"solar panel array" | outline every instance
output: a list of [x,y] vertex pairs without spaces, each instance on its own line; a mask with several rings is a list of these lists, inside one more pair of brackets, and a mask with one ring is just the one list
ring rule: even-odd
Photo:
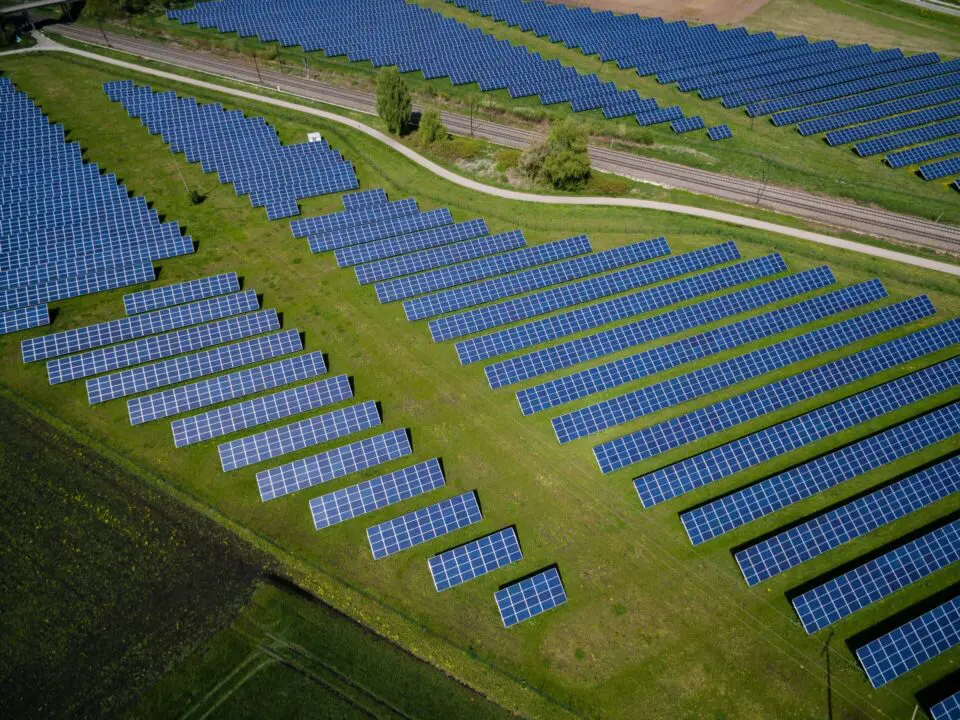
[[257,473],[256,479],[262,501],[267,501],[354,473],[411,454],[412,450],[406,430],[398,429],[324,452]]
[[317,351],[254,367],[191,384],[128,400],[128,412],[131,424],[136,425],[228,401],[254,393],[271,389],[324,374],[327,370],[322,352]]
[[829,293],[664,345],[553,380],[520,390],[516,394],[522,413],[528,415],[628,383],[691,361],[704,358],[886,297],[886,292],[878,279],[860,284]]
[[709,128],[707,132],[708,138],[712,141],[717,141],[732,138],[733,136],[732,132],[728,125],[724,124],[723,124]]
[[429,567],[434,584],[438,592],[454,587],[522,559],[522,553],[515,530],[510,527],[429,558]]
[[240,431],[252,427],[303,413],[353,397],[353,392],[347,375],[341,375],[330,379],[307,384],[208,412],[203,414],[177,420],[171,423],[175,447],[181,447]]
[[374,559],[381,559],[480,521],[483,517],[475,493],[471,491],[460,495],[411,512],[367,529],[368,540]]
[[183,152],[189,162],[200,162],[204,172],[217,172],[221,183],[232,183],[237,195],[249,195],[253,207],[266,207],[269,220],[299,215],[297,200],[359,187],[353,167],[325,142],[310,142],[282,146],[275,130],[261,118],[246,118],[240,110],[227,111],[219,104],[200,105],[194,98],[180,98],[173,92],[155,93],[149,86],[136,86],[131,80],[104,82],[104,91],[112,101],[121,103],[130,117],[138,117],[151,134],[159,134],[174,153]]
[[349,267],[417,251],[445,245],[455,242],[483,236],[487,234],[487,224],[481,219],[475,219],[464,222],[445,226],[421,232],[397,236],[381,240],[336,249],[335,256],[339,267]]
[[702,129],[706,126],[703,120],[700,116],[693,116],[695,117],[684,118],[673,121],[670,126],[673,132],[677,134],[680,134],[696,130]]
[[819,117],[798,123],[797,130],[802,135],[808,135],[835,130],[892,116],[897,114],[928,107],[960,98],[960,86],[953,86],[931,92],[892,99],[886,102]]
[[955,521],[898,547],[794,598],[793,605],[807,633],[816,632],[869,605],[960,560],[960,521]]
[[354,225],[338,228],[321,235],[313,235],[308,238],[308,244],[311,252],[316,253],[344,248],[402,235],[441,227],[452,223],[453,219],[449,210],[444,208],[412,214],[391,217],[371,223]]
[[847,503],[737,552],[735,557],[748,584],[753,585],[790,569],[830,550],[931,504],[960,490],[960,456],[955,456]]
[[368,225],[387,218],[418,214],[419,210],[415,199],[407,198],[397,201],[389,202],[385,204],[369,204],[340,212],[295,220],[290,223],[292,234],[297,238],[306,238],[331,232],[340,229],[358,225]]
[[25,340],[21,345],[21,353],[24,363],[42,360],[100,347],[252,311],[260,309],[260,302],[254,290],[241,292],[150,312]]
[[239,278],[235,272],[230,272],[154,288],[125,295],[123,299],[126,315],[132,315],[222,295],[238,292],[240,288]]
[[543,572],[510,585],[495,593],[495,598],[504,626],[509,627],[529,619],[566,602],[567,596],[558,571],[554,567]]
[[919,417],[731,494],[681,514],[681,520],[692,543],[697,545],[855,477],[877,469],[898,459],[952,437],[960,432],[960,404],[953,404]]
[[[855,152],[861,157],[865,157],[898,149],[937,139],[955,132],[960,132],[960,119],[914,129],[883,136],[857,143],[854,147]],[[905,155],[896,154],[888,162],[895,167],[901,167],[912,163],[900,163],[899,158],[903,157],[910,159],[915,154],[911,151],[905,151]]]
[[946,602],[856,650],[857,658],[863,666],[873,687],[878,688],[923,663],[960,643],[960,595]]
[[290,330],[284,332],[253,339],[247,341],[136,368],[88,380],[86,386],[89,403],[94,404],[148,391],[280,356],[304,349],[299,331]]
[[300,46],[307,51],[322,50],[327,57],[346,56],[353,61],[370,61],[376,67],[396,65],[402,72],[421,71],[427,79],[448,77],[454,85],[477,83],[483,91],[505,89],[514,97],[537,95],[544,104],[570,103],[575,112],[598,108],[614,116],[639,115],[646,123],[658,120],[660,114],[683,116],[676,106],[667,114],[653,99],[641,97],[635,90],[620,91],[611,83],[603,83],[595,74],[585,75],[554,60],[545,60],[538,54],[477,31],[433,11],[396,0],[376,0],[372,2],[337,0],[325,4],[323,17],[305,14],[299,0],[278,0],[268,10],[253,0],[229,0],[225,2],[201,3],[190,9],[168,11],[168,17],[183,23],[194,23],[224,32],[239,32],[244,36],[256,35],[263,42],[277,41],[284,47]]
[[649,507],[725,478],[858,425],[869,422],[887,413],[960,385],[960,358],[956,358],[873,388],[757,432],[651,473],[634,481],[643,506]]
[[[960,337],[960,321],[954,320],[888,342],[795,375],[679,417],[596,446],[594,453],[603,472],[609,472],[657,455],[685,444],[828,391],[868,377],[908,361],[950,346]],[[888,329],[914,321],[932,313],[932,307],[926,310],[918,303],[899,304],[898,313],[886,317]],[[877,328],[867,326],[850,331],[852,337],[865,338],[881,331]]]
[[960,716],[960,691],[958,691],[930,708],[929,713],[931,720],[957,720]]
[[960,152],[960,136],[924,145],[888,155],[884,158],[888,165],[897,168],[933,160]]
[[310,507],[315,527],[319,530],[426,493],[444,486],[444,476],[438,460],[434,458],[321,496],[310,501]]
[[[368,401],[360,404],[339,409],[301,421],[222,444],[218,448],[223,471],[227,472],[335,439],[380,425],[381,421],[376,401]],[[318,403],[334,402],[352,394],[348,382],[337,385],[328,395],[321,393],[314,397]]]
[[[923,179],[928,181],[943,178],[954,174],[960,172],[960,157],[951,158],[919,167],[919,173]],[[960,147],[955,151],[960,152]]]
[[484,368],[490,387],[497,388],[564,368],[647,342],[704,325],[823,287],[834,283],[834,278],[828,267],[820,267],[648,318],[495,363]]
[[152,281],[156,277],[150,262],[194,252],[193,243],[175,223],[161,223],[159,215],[142,196],[133,197],[113,174],[103,173],[97,165],[84,162],[79,144],[66,142],[64,126],[50,123],[37,106],[7,78],[0,78],[0,145],[4,161],[0,184],[3,200],[0,204],[0,317],[0,333],[9,333],[50,323],[45,304],[84,295]]
[[[960,102],[945,105],[889,117],[860,125],[827,133],[825,139],[829,145],[839,145],[918,126],[925,126],[927,135],[920,140],[946,136],[958,128],[957,123],[938,123],[934,126],[925,124],[960,116]],[[941,135],[935,134],[934,127],[945,126]]]
[[[723,389],[873,336],[934,313],[930,300],[923,296],[830,325],[688,373],[554,418],[552,424],[559,443],[565,443]],[[719,403],[700,414],[692,414],[677,420],[676,425],[685,425],[691,419],[690,437],[700,437],[781,407],[792,400],[799,400],[817,386],[824,371],[810,371],[791,382],[783,381],[767,393],[762,389],[730,401],[730,406]],[[678,435],[676,442],[668,429],[649,453],[657,454],[688,440],[687,435]],[[711,417],[716,429],[700,420],[707,415]],[[821,391],[828,389],[835,378],[829,378]],[[665,424],[650,433],[657,435],[666,428]],[[780,393],[779,398],[770,403],[773,393]],[[635,437],[633,445],[638,448],[639,437]],[[736,406],[734,415],[727,408]]]

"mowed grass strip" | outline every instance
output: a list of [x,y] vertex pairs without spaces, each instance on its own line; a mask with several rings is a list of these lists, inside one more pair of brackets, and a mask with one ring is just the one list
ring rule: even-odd
[[[90,159],[117,173],[133,192],[146,194],[166,218],[179,221],[200,244],[196,255],[162,263],[160,280],[166,283],[234,270],[284,314],[284,324],[306,333],[307,349],[328,352],[331,374],[348,372],[356,379],[357,401],[380,400],[386,427],[411,427],[416,458],[443,457],[449,496],[477,489],[486,519],[471,530],[374,563],[364,536],[366,526],[427,503],[416,501],[317,533],[308,514],[309,491],[261,505],[252,469],[221,474],[213,443],[175,452],[166,422],[131,429],[123,402],[90,409],[80,384],[50,388],[42,369],[19,363],[19,340],[34,333],[0,340],[0,382],[266,541],[310,570],[308,580],[327,589],[329,600],[510,707],[535,715],[554,718],[569,708],[586,715],[664,718],[701,716],[802,718],[822,716],[826,677],[819,639],[805,637],[782,592],[790,582],[748,591],[723,541],[692,551],[676,518],[679,503],[643,512],[630,481],[642,467],[601,478],[585,443],[558,448],[546,418],[521,418],[512,391],[490,392],[480,367],[459,367],[452,346],[432,344],[424,324],[407,324],[399,307],[379,305],[371,288],[361,288],[352,273],[336,269],[332,255],[312,256],[285,223],[270,223],[247,201],[182,159],[102,94],[101,82],[126,77],[208,101],[222,99],[70,58],[4,58],[0,67],[56,121],[63,121]],[[946,277],[857,255],[690,218],[622,209],[555,207],[547,214],[537,207],[474,195],[441,181],[364,136],[330,124],[250,103],[243,110],[266,117],[287,143],[317,129],[357,167],[362,188],[384,187],[393,199],[415,194],[422,208],[450,207],[456,221],[483,216],[494,233],[521,226],[531,244],[587,232],[597,250],[663,234],[676,254],[732,238],[748,259],[780,250],[792,272],[829,263],[841,285],[881,276],[893,301],[928,292],[944,319],[960,312],[956,284]],[[911,712],[911,694],[947,672],[948,656],[876,693],[840,641],[943,586],[944,578],[937,577],[839,625],[832,658],[833,711],[858,718]],[[437,551],[515,523],[526,556],[522,565],[494,573],[441,596],[432,589],[426,559]],[[503,582],[558,562],[570,600],[564,607],[508,631],[501,627],[492,594]],[[121,292],[63,302],[54,330],[121,316]],[[305,200],[304,216],[341,209],[338,196]],[[201,205],[191,205],[178,173],[209,196]],[[776,517],[775,524],[785,524],[811,511],[813,501]],[[398,463],[340,481],[325,491],[396,469]],[[848,494],[883,478],[862,478],[836,494]],[[803,569],[814,574],[835,566],[832,556]],[[928,522],[946,511],[936,506],[912,520]],[[737,429],[749,433],[777,419],[767,417]],[[910,458],[889,472],[905,471],[927,458]],[[855,390],[847,388],[819,399],[820,405]],[[670,703],[650,704],[652,695],[672,698]]]

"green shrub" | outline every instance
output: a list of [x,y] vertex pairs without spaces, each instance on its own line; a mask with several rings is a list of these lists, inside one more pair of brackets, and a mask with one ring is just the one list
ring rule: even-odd
[[375,94],[377,115],[386,123],[388,131],[393,134],[402,134],[407,128],[410,122],[412,107],[409,91],[405,81],[395,67],[381,69],[377,77]]
[[546,141],[533,146],[520,158],[519,169],[533,180],[547,183],[558,189],[571,191],[581,189],[590,178],[590,162],[588,157],[586,135],[571,117],[553,125]]
[[435,108],[429,108],[422,114],[419,125],[418,139],[421,146],[426,147],[446,140],[448,136],[448,131],[441,119],[440,112]]

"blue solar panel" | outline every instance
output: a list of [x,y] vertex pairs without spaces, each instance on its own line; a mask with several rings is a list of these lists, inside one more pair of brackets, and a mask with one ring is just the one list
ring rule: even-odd
[[[222,444],[218,448],[223,470],[227,472],[335,439],[380,425],[380,415],[375,400],[339,409],[301,421]],[[335,403],[336,392],[328,398]],[[344,391],[342,384],[337,391],[341,395]],[[349,382],[345,385],[349,392]]]
[[485,371],[490,387],[496,388],[567,367],[663,337],[701,326],[744,312],[792,297],[832,284],[835,280],[829,268],[824,266],[792,275],[666,313],[539,350],[487,366]]
[[0,335],[16,332],[22,330],[48,325],[50,321],[49,310],[46,304],[0,312]]
[[381,188],[376,188],[350,193],[344,194],[341,199],[345,211],[350,212],[371,206],[383,205],[388,203],[388,198],[385,190]]
[[670,253],[665,241],[659,238],[651,241],[644,241],[523,271],[405,301],[404,308],[408,320],[418,320],[515,295],[639,262]]
[[[594,448],[594,453],[603,472],[608,472],[659,454],[693,441],[825,392],[868,377],[907,361],[949,346],[960,336],[960,322],[949,321],[941,325],[914,333],[764,386],[743,394],[603,444]],[[901,325],[916,320],[918,311],[915,307],[902,312]]]
[[[541,264],[584,254],[590,251],[590,243],[584,235],[573,238],[551,242],[446,268],[381,283],[375,286],[380,303],[386,303],[527,268]],[[506,235],[513,234],[523,238],[521,231],[512,231]]]
[[510,627],[566,602],[567,596],[558,572],[554,567],[543,572],[510,585],[495,593],[495,600],[505,627]]
[[303,238],[323,234],[347,227],[371,224],[387,218],[418,214],[419,211],[415,200],[410,198],[392,202],[382,205],[370,205],[346,211],[291,221],[291,227],[294,237]]
[[174,388],[134,399],[128,400],[128,412],[131,425],[136,425],[198,409],[324,374],[327,370],[322,352],[317,351],[198,382],[190,385]]
[[960,690],[930,708],[929,713],[931,720],[960,720]]
[[454,222],[448,209],[428,211],[413,215],[406,215],[388,218],[370,224],[350,226],[334,230],[321,235],[314,235],[309,238],[310,252],[317,253],[384,239],[395,236],[440,227]]
[[518,391],[516,395],[523,414],[528,415],[628,383],[689,362],[716,354],[886,297],[886,292],[879,280],[873,280],[810,299],[645,351]]
[[[860,157],[865,157],[918,144],[960,132],[960,119],[932,125],[883,136],[858,143],[853,148]],[[902,163],[897,160],[902,156],[898,153],[891,164],[895,167],[902,167],[912,163],[908,162]],[[913,157],[913,150],[905,151],[907,158]]]
[[624,292],[737,259],[740,255],[732,243],[703,249],[590,278],[559,287],[527,295],[430,321],[429,325],[433,339],[437,342],[460,337],[604,297]]
[[256,473],[256,478],[262,502],[266,501],[348,475],[411,454],[412,450],[406,429],[398,429],[309,457]]
[[919,95],[903,97],[879,104],[866,107],[861,107],[844,112],[802,122],[796,128],[801,135],[808,135],[840,129],[861,123],[883,119],[905,112],[924,108],[960,98],[960,86],[954,86]]
[[960,490],[960,455],[939,463],[777,534],[736,553],[735,557],[748,584],[752,586],[894,521]]
[[890,167],[899,168],[932,160],[956,153],[960,153],[960,136],[936,142],[931,143],[885,156],[885,160]]
[[359,284],[368,284],[432,269],[524,247],[525,239],[519,230],[496,235],[469,240],[357,266],[355,271]]
[[341,375],[335,377],[282,391],[194,416],[174,421],[172,427],[175,447],[181,447],[240,431],[252,427],[313,410],[351,398],[353,393],[348,377]]
[[806,631],[812,634],[875,602],[939,570],[960,559],[960,520],[939,528],[855,568],[794,598],[792,603]]
[[315,528],[322,529],[426,493],[444,486],[443,472],[438,459],[434,458],[373,479],[332,492],[311,500],[310,507]]
[[794,468],[737,492],[681,514],[681,519],[692,543],[697,545],[855,477],[862,475],[960,433],[960,402],[917,418]]
[[671,124],[671,128],[675,134],[680,134],[704,128],[705,124],[703,120],[700,116],[694,116],[692,117],[687,117],[675,120]]
[[464,365],[553,340],[715,292],[782,272],[786,269],[780,255],[770,255],[705,273],[540,320],[457,343],[456,348],[460,362]]
[[[934,309],[928,298],[922,296],[827,326],[688,373],[554,418],[552,424],[559,443],[565,443],[720,390],[816,356],[877,335],[934,313]],[[766,406],[767,394],[759,390],[736,401],[741,422],[783,405]],[[791,385],[802,386],[805,379],[818,380],[822,373],[811,371]],[[710,434],[704,425],[698,422],[694,424],[703,434]],[[672,445],[668,434],[662,447],[669,449]],[[792,390],[802,397],[810,388]],[[676,424],[685,424],[690,416],[683,416]],[[733,417],[725,417],[720,422],[733,423]],[[706,414],[690,413],[698,419]]]
[[[960,114],[960,102],[880,119],[875,121],[827,133],[825,139],[829,145],[834,146],[923,125],[955,117]],[[939,123],[935,125],[929,125],[922,129],[923,134],[919,141],[943,137],[950,134],[949,123]],[[938,135],[936,130],[937,126],[947,126]],[[958,124],[954,123],[952,127],[956,128]]]
[[0,291],[0,310],[14,309],[86,295],[151,281],[155,280],[155,271],[151,264],[128,267],[111,267],[98,272],[76,277],[61,278],[41,285],[13,288]]
[[380,559],[431,540],[480,521],[482,516],[475,492],[470,491],[368,528],[367,536],[374,559]]
[[474,219],[461,223],[448,225],[417,233],[401,235],[381,240],[346,247],[336,250],[335,255],[339,267],[349,267],[363,263],[372,262],[395,256],[445,245],[455,242],[483,236],[488,232],[486,224],[482,219]]
[[239,278],[235,272],[231,272],[174,284],[125,295],[123,299],[126,314],[131,315],[236,292],[240,290]]
[[857,657],[863,666],[873,687],[878,688],[960,643],[960,595],[856,650]]
[[514,529],[510,527],[478,539],[430,558],[428,562],[434,584],[438,592],[451,588],[522,559],[522,552]]
[[42,360],[100,347],[252,311],[259,310],[260,304],[255,291],[249,290],[241,293],[212,298],[185,305],[167,308],[30,339],[23,341],[21,345],[21,353],[24,363]]
[[925,369],[844,399],[656,471],[636,480],[635,485],[644,507],[649,507],[724,478],[842,431],[870,421],[890,412],[946,390],[960,383],[960,357]]
[[710,140],[715,141],[732,138],[733,134],[728,125],[722,124],[717,126],[709,128],[707,132],[708,137]]
[[[953,158],[919,167],[919,173],[924,180],[928,181],[937,179],[960,172],[960,157]],[[956,152],[960,152],[959,146]]]
[[89,403],[94,404],[151,390],[298,351],[302,349],[300,334],[295,329],[195,354],[88,380],[86,386]]
[[279,318],[275,310],[271,309],[169,333],[52,360],[46,364],[50,384],[57,384],[135,365],[279,329]]

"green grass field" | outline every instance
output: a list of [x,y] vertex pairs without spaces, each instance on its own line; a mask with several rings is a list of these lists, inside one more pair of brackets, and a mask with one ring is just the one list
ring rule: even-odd
[[[806,637],[783,595],[787,590],[955,510],[957,502],[940,504],[754,590],[745,588],[729,549],[947,452],[941,445],[695,550],[688,545],[675,513],[712,495],[706,490],[648,512],[641,510],[629,480],[652,465],[600,477],[585,440],[559,448],[545,418],[521,418],[510,392],[490,392],[478,366],[460,368],[451,347],[431,343],[424,327],[407,323],[398,307],[382,307],[328,256],[314,257],[283,223],[272,223],[226,186],[182,161],[101,92],[102,81],[126,77],[233,107],[235,103],[73,58],[39,56],[0,59],[0,67],[84,148],[88,159],[117,174],[133,193],[145,194],[166,218],[178,220],[200,245],[197,255],[163,262],[160,281],[166,283],[234,269],[284,316],[285,326],[306,332],[307,349],[328,352],[332,371],[354,375],[358,399],[382,401],[385,427],[410,427],[418,460],[441,455],[449,482],[445,496],[476,488],[484,509],[484,522],[449,538],[380,562],[371,561],[364,528],[395,514],[389,510],[319,533],[312,529],[306,502],[320,490],[260,504],[252,477],[261,466],[223,475],[213,442],[174,452],[166,422],[132,429],[121,401],[90,408],[81,383],[51,388],[42,367],[19,363],[19,337],[0,340],[0,382],[152,475],[270,553],[296,581],[326,601],[504,706],[527,715],[554,718],[569,714],[631,718],[822,718],[828,713],[823,637]],[[266,118],[286,141],[302,141],[308,130],[319,130],[356,165],[362,187],[385,187],[393,198],[415,195],[423,208],[450,207],[457,221],[482,215],[493,232],[521,226],[531,244],[586,231],[597,250],[664,233],[675,254],[733,238],[746,258],[781,251],[793,272],[829,262],[841,285],[881,276],[893,300],[929,292],[944,319],[960,312],[960,293],[952,278],[759,233],[661,213],[593,208],[540,208],[476,196],[438,180],[365,136],[320,121],[250,103],[243,110]],[[832,638],[832,711],[837,718],[903,717],[913,711],[913,694],[949,673],[959,657],[954,651],[878,691],[872,691],[843,641],[950,585],[951,577],[942,573],[842,622]],[[515,523],[524,549],[525,561],[447,593],[434,592],[425,562],[430,553]],[[501,584],[555,562],[560,566],[571,601],[559,610],[508,631],[501,627],[492,594]],[[959,396],[958,390],[725,482],[712,492],[720,493]],[[951,353],[942,353],[718,436],[697,451],[942,359]],[[121,316],[120,292],[65,302],[54,330]],[[182,189],[177,164],[190,185],[209,189],[207,201],[193,207]],[[710,396],[626,426],[635,429],[719,398]],[[340,209],[336,196],[303,202],[304,216]],[[871,344],[862,344],[790,368],[794,372]],[[352,478],[350,483],[403,465],[396,463]],[[164,692],[190,693],[186,678]],[[738,387],[738,391],[771,381],[765,376]],[[300,681],[285,674],[291,693]]]
[[[817,138],[804,138],[791,128],[776,128],[763,118],[749,119],[742,110],[725,110],[717,101],[705,102],[629,71],[525,33],[437,0],[422,0],[418,3],[538,53],[548,59],[556,58],[584,73],[595,73],[604,81],[614,81],[621,89],[633,88],[665,105],[680,105],[687,115],[701,115],[708,125],[728,123],[735,137],[719,143],[708,140],[705,133],[689,133],[679,137],[666,125],[642,128],[631,118],[607,121],[599,110],[574,115],[597,143],[677,163],[806,190],[946,222],[960,223],[960,211],[955,192],[946,181],[925,183],[906,169],[894,170],[883,165],[880,158],[860,159],[847,147],[833,149]],[[321,53],[304,53],[298,49],[262,45],[254,38],[243,39],[190,25],[184,26],[156,15],[138,16],[125,25],[105,25],[109,29],[176,41],[188,47],[226,55],[248,63],[255,52],[263,65],[301,75],[305,60],[313,75],[325,82],[372,90],[376,71],[369,63],[351,63],[343,58],[327,58]],[[417,100],[468,115],[471,103],[481,105],[475,112],[482,117],[527,127],[545,128],[545,122],[573,114],[569,105],[543,106],[536,98],[512,99],[506,91],[481,93],[475,85],[455,86],[447,79],[425,81],[421,73],[407,73],[405,77]]]

